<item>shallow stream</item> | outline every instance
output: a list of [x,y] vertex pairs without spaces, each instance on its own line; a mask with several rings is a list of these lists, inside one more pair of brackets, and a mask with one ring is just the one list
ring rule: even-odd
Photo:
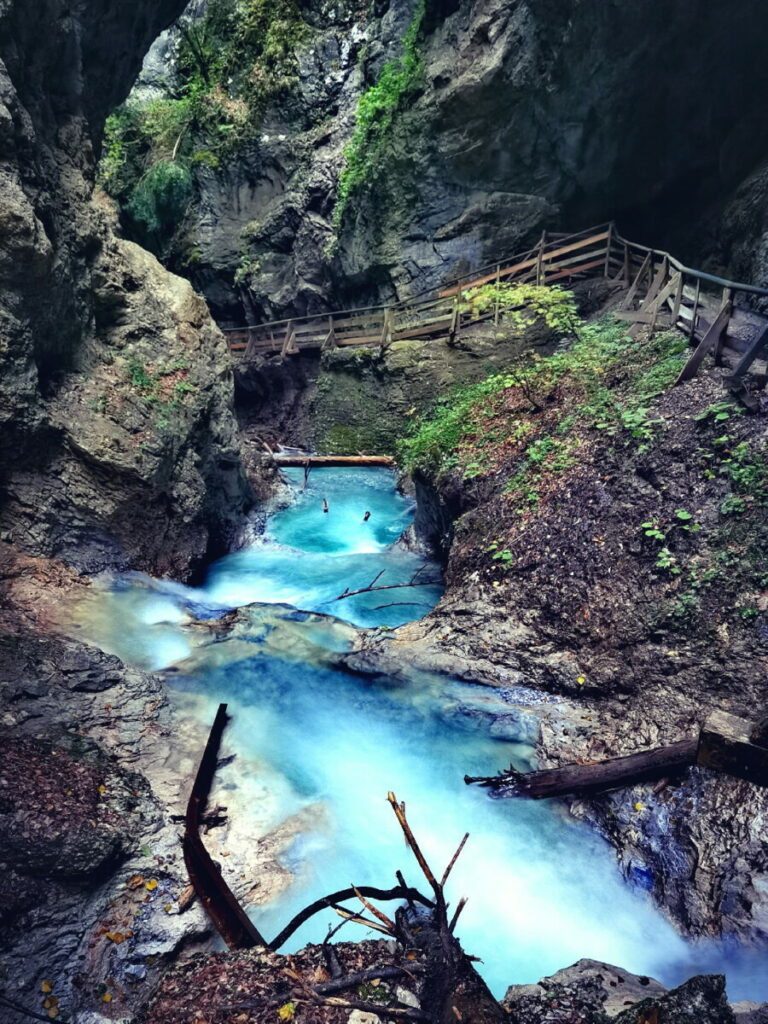
[[[86,626],[92,639],[132,663],[153,669],[179,665],[169,682],[183,692],[204,695],[208,721],[220,700],[230,705],[229,745],[255,766],[266,801],[260,811],[268,827],[307,807],[321,809],[284,857],[295,881],[279,899],[253,912],[261,931],[272,936],[309,900],[352,883],[391,886],[398,867],[412,884],[422,885],[385,798],[390,789],[406,802],[410,821],[433,866],[443,868],[465,830],[472,836],[453,874],[449,898],[470,897],[458,930],[465,949],[483,959],[479,968],[497,996],[511,983],[530,982],[587,956],[675,985],[697,971],[728,971],[730,999],[768,997],[763,957],[709,943],[691,944],[681,939],[644,893],[626,884],[607,845],[583,826],[572,823],[558,804],[492,800],[484,791],[463,785],[463,774],[490,774],[513,761],[524,765],[530,755],[524,707],[548,702],[536,693],[496,691],[423,674],[404,680],[364,680],[333,666],[338,653],[349,649],[353,632],[346,624],[393,627],[423,616],[440,597],[439,568],[395,543],[414,516],[412,502],[398,493],[388,470],[313,470],[304,490],[301,471],[288,472],[296,498],[270,517],[260,541],[213,564],[203,587],[190,588],[133,574],[114,581]],[[191,619],[214,619],[228,610],[253,604],[227,641],[197,645]],[[290,949],[324,937],[328,921],[317,916],[294,935]],[[343,591],[408,582],[416,575],[417,588],[378,590],[338,600]],[[354,937],[350,925],[338,937]]]

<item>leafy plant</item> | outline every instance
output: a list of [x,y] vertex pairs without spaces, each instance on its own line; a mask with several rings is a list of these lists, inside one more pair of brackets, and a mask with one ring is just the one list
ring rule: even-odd
[[662,531],[659,521],[655,519],[641,523],[641,529],[645,537],[662,542],[666,541],[666,533]]
[[734,495],[728,495],[721,503],[719,507],[720,513],[725,516],[742,514],[746,508],[746,504],[743,498],[738,497]]
[[706,408],[698,413],[693,419],[698,422],[710,421],[714,423],[724,422],[735,416],[743,414],[744,409],[729,401],[723,401],[717,403],[711,404]]
[[654,567],[668,571],[673,575],[679,575],[681,571],[676,558],[669,549],[666,545],[660,549],[657,555]]
[[426,0],[419,0],[404,38],[402,57],[385,63],[376,83],[367,89],[359,99],[355,116],[356,126],[352,137],[344,152],[344,164],[337,187],[337,200],[333,217],[334,228],[338,231],[341,227],[350,196],[375,178],[376,171],[382,160],[398,112],[419,87],[422,74],[422,64],[418,42],[426,10]]
[[701,529],[700,524],[696,523],[692,513],[684,509],[678,508],[674,514],[677,525],[685,532],[695,532]]
[[487,283],[463,293],[460,309],[476,319],[497,308],[504,319],[510,321],[516,330],[523,331],[540,322],[562,335],[576,335],[581,323],[573,294],[557,285],[547,286],[522,283]]

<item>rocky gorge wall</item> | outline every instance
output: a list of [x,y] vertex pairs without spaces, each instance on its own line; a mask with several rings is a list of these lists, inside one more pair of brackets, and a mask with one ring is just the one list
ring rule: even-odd
[[[573,230],[615,217],[625,232],[655,246],[673,245],[680,256],[762,281],[760,217],[738,223],[724,208],[745,179],[741,207],[763,210],[761,178],[751,179],[768,153],[762,101],[768,81],[760,48],[760,4],[741,0],[724,11],[701,0],[635,5],[557,3],[384,0],[367,7],[317,0],[292,7],[291,71],[240,145],[212,162],[210,132],[200,137],[189,150],[196,195],[168,258],[202,289],[221,319],[266,318],[408,296],[519,248],[548,227]],[[143,88],[178,96],[184,87],[177,75],[178,35],[170,34],[146,65]],[[246,94],[237,77],[219,83],[233,104]],[[411,63],[403,63],[409,29],[416,29]],[[191,17],[202,25],[209,6],[191,4]],[[247,71],[250,50],[239,57]]]
[[93,196],[95,166],[104,118],[131,86],[143,53],[159,30],[181,11],[183,3],[117,5],[95,0],[72,8],[54,0],[41,6],[7,1],[0,10],[1,163],[0,315],[2,319],[0,374],[2,430],[0,500],[0,531],[28,553],[61,557],[86,569],[126,565],[184,576],[206,552],[221,550],[231,537],[250,494],[240,468],[232,410],[232,380],[227,350],[204,305],[186,282],[167,273],[147,252],[115,235],[109,206]]

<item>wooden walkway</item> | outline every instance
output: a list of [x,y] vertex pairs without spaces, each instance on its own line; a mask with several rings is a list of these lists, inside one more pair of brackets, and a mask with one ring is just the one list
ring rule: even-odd
[[396,340],[443,340],[454,343],[465,328],[489,321],[499,324],[499,306],[474,316],[464,300],[468,291],[484,284],[506,282],[567,285],[586,278],[600,278],[619,283],[628,290],[617,316],[630,323],[630,334],[647,327],[651,331],[676,327],[687,335],[694,350],[678,381],[692,378],[708,355],[731,371],[726,381],[748,406],[756,403],[742,383],[746,371],[768,376],[765,353],[768,342],[768,318],[746,308],[744,296],[768,297],[768,289],[727,280],[685,266],[669,254],[624,239],[610,222],[573,235],[544,233],[536,247],[464,276],[437,293],[422,294],[400,304],[358,308],[225,330],[231,350],[245,360],[271,355],[283,358],[310,350],[329,350],[342,347],[384,347]]

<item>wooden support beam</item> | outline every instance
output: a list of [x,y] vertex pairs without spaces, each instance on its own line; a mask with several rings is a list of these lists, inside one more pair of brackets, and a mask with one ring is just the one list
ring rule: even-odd
[[609,224],[608,232],[608,236],[606,244],[606,252],[603,277],[609,278],[610,270],[611,251],[613,242],[613,236],[615,228],[612,220]]
[[673,323],[677,321],[681,306],[683,294],[684,284],[683,274],[681,272],[678,276],[678,286],[672,301],[672,315]]
[[543,231],[540,240],[536,266],[536,285],[542,285],[542,268],[544,249],[546,242],[546,231]]
[[701,289],[701,279],[697,277],[693,303],[689,339],[691,341],[695,339],[698,312]]
[[764,328],[759,332],[734,367],[729,377],[728,381],[731,386],[737,386],[741,384],[741,380],[754,362],[762,350],[768,347],[768,323]]
[[646,273],[650,259],[650,253],[645,258],[621,306],[622,309],[626,310],[630,309],[637,296],[642,280]]
[[[725,332],[722,332],[716,342],[713,354],[714,362],[716,366],[722,366],[722,351],[725,339]],[[729,288],[723,288],[721,307],[722,308],[729,304],[733,307],[733,290]]]
[[706,333],[690,358],[680,373],[674,385],[677,385],[694,377],[707,354],[712,350],[726,330],[732,311],[732,306],[729,301],[720,312],[714,322]]
[[283,357],[289,352],[293,336],[293,320],[288,320],[286,326],[286,330],[280,355]]

